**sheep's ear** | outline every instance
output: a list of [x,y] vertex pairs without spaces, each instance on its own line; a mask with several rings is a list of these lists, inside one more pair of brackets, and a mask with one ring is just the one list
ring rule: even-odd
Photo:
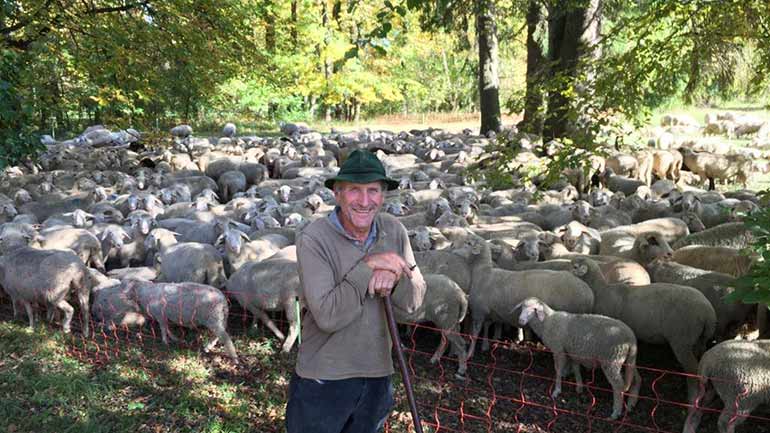
[[220,245],[224,243],[225,235],[223,234],[216,239],[215,244],[216,245]]
[[250,237],[245,232],[241,231],[239,231],[240,236],[247,241],[250,241]]

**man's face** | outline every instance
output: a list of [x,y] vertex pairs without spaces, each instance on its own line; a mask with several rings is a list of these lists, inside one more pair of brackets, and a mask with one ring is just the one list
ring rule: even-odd
[[380,209],[384,201],[384,193],[382,184],[378,181],[365,184],[352,183],[346,182],[338,182],[335,186],[335,198],[337,203],[340,208],[340,219],[343,227],[354,235],[365,236],[367,235],[377,213]]

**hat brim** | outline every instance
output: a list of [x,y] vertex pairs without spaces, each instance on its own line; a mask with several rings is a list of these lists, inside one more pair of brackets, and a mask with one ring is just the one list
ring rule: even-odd
[[325,180],[324,184],[327,188],[332,189],[335,182],[342,181],[353,183],[363,184],[380,181],[384,182],[387,186],[387,190],[393,190],[398,188],[399,182],[393,179],[381,175],[377,173],[357,173],[353,174],[342,174]]

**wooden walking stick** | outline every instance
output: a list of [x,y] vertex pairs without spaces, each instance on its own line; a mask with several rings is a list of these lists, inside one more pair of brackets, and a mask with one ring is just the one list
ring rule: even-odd
[[383,297],[386,316],[390,331],[391,339],[392,343],[396,350],[399,367],[402,376],[404,387],[405,387],[416,433],[423,433],[410,378],[400,341],[398,331],[391,300],[390,295]]

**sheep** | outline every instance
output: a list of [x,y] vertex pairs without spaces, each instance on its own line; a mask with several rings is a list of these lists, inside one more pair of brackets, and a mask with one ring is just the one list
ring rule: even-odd
[[198,242],[213,245],[221,233],[220,225],[216,220],[208,223],[203,223],[191,220],[178,218],[159,220],[157,224],[160,228],[165,228],[173,231],[177,233],[181,242]]
[[719,433],[733,433],[736,427],[745,421],[754,409],[761,404],[770,403],[770,340],[745,341],[741,340],[731,340],[722,342],[708,350],[699,361],[698,378],[701,392],[697,397],[691,398],[683,433],[695,433],[700,422],[702,414],[701,408],[709,405],[717,393],[725,405],[717,421]]
[[105,271],[101,242],[97,237],[85,229],[67,228],[63,229],[49,229],[41,232],[41,247],[45,249],[69,249],[75,252],[83,262],[90,265],[103,272]]
[[268,258],[280,250],[280,247],[267,240],[255,240],[251,241],[248,235],[241,231],[236,229],[228,229],[218,238],[216,244],[224,244],[224,249],[226,261],[225,266],[226,275],[231,275],[236,272],[245,264],[251,262],[257,262]]
[[603,232],[600,250],[600,254],[605,255],[610,255],[635,261],[641,265],[645,265],[655,258],[662,256],[671,256],[673,251],[664,237],[664,236],[657,232],[641,232],[635,236],[631,233],[623,231],[615,232]]
[[715,335],[718,342],[725,338],[730,325],[740,325],[744,323],[753,309],[752,305],[740,303],[727,303],[723,298],[734,290],[735,278],[726,274],[708,271],[680,264],[666,260],[656,259],[647,266],[652,281],[657,282],[669,283],[689,286],[701,291],[711,303],[715,310],[717,317],[717,329]]
[[453,280],[466,294],[470,292],[471,288],[471,273],[466,260],[453,252],[449,250],[432,250],[428,251],[415,251],[414,254],[416,263],[423,273],[428,274],[438,274],[446,276]]
[[119,327],[143,326],[146,320],[135,300],[131,299],[129,291],[125,285],[121,284],[120,280],[106,277],[97,271],[89,269],[91,277],[95,284],[92,290],[92,303],[91,312],[96,321],[101,323],[102,327],[110,330],[114,330]]
[[186,124],[182,124],[174,127],[170,131],[171,135],[176,138],[187,138],[192,134],[193,130],[191,126]]
[[754,241],[754,236],[752,231],[742,222],[729,223],[721,224],[698,233],[694,233],[684,237],[675,242],[672,246],[675,250],[690,245],[719,246],[740,249],[749,247]]
[[227,171],[220,176],[217,181],[219,189],[222,199],[226,202],[230,201],[236,193],[246,191],[246,176],[241,172],[237,170]]
[[724,179],[730,170],[730,162],[726,157],[707,152],[695,152],[686,148],[681,148],[680,151],[683,156],[684,165],[691,171],[703,179],[708,179],[709,183],[708,190],[715,190],[715,179],[720,178]]
[[224,125],[222,132],[222,136],[225,137],[231,138],[235,137],[237,130],[237,128],[235,124],[229,122]]
[[673,252],[672,259],[678,263],[706,270],[724,273],[737,277],[745,275],[748,273],[755,259],[751,256],[744,254],[742,250],[726,247],[694,245],[690,245],[678,249]]
[[617,154],[611,157],[610,157],[605,160],[605,166],[612,169],[614,173],[631,178],[637,178],[639,171],[639,161],[634,156],[625,154]]
[[[693,373],[697,371],[698,356],[714,335],[716,327],[716,314],[710,302],[702,293],[691,287],[665,283],[655,283],[645,286],[630,286],[623,284],[608,284],[595,261],[587,258],[578,258],[573,260],[573,274],[582,279],[592,288],[595,298],[593,313],[608,316],[623,321],[631,328],[639,340],[655,344],[668,343],[677,359],[687,373]],[[688,384],[688,395],[692,396],[695,392],[694,383],[691,379]]]
[[[297,314],[296,301],[300,301],[300,308],[305,306],[296,260],[276,259],[269,259],[259,262],[247,263],[231,276],[226,285],[227,293],[243,307],[254,315],[254,327],[260,319],[279,339],[283,340],[282,351],[287,354],[291,349],[299,333],[299,318]],[[278,310],[284,310],[290,328],[287,337],[282,333],[265,312]]]
[[[636,367],[637,347],[636,335],[623,321],[604,316],[592,314],[574,314],[567,312],[555,311],[538,298],[530,297],[521,302],[515,309],[522,308],[517,322],[521,326],[529,326],[554,354],[555,384],[551,397],[555,399],[561,392],[561,377],[564,369],[570,362],[576,379],[578,393],[582,391],[581,365],[593,369],[599,364],[613,390],[613,408],[610,419],[614,420],[620,417],[623,407],[623,393],[630,392],[627,407],[627,412],[631,411],[637,402],[642,379]],[[625,364],[625,376],[620,375]]]
[[626,226],[619,226],[609,230],[600,233],[601,242],[600,243],[599,254],[608,255],[622,255],[630,249],[638,236],[645,233],[654,233],[660,236],[660,238],[670,244],[678,239],[688,235],[690,232],[686,223],[678,218],[668,217],[666,218],[657,218]]
[[590,312],[594,302],[593,293],[586,283],[567,272],[543,270],[519,271],[510,271],[493,267],[490,246],[481,238],[469,238],[455,252],[466,259],[471,270],[471,285],[469,301],[472,318],[472,340],[467,357],[472,357],[477,339],[483,324],[489,316],[494,321],[515,325],[510,315],[511,308],[529,296],[539,296],[562,310],[579,313]]
[[683,159],[681,154],[674,150],[658,150],[653,152],[653,167],[652,165],[653,174],[660,179],[670,179],[676,182],[679,180]]
[[602,174],[602,180],[610,191],[614,192],[621,191],[627,196],[634,194],[639,187],[647,184],[643,181],[623,176],[616,175],[611,168],[606,168]]
[[466,315],[468,304],[467,296],[457,283],[447,276],[436,274],[424,274],[424,279],[427,284],[424,301],[413,313],[407,313],[399,309],[395,310],[396,320],[400,323],[409,324],[424,321],[432,321],[436,328],[440,329],[442,338],[430,361],[433,364],[437,363],[444,354],[449,341],[452,345],[452,350],[458,358],[459,366],[456,375],[459,379],[463,379],[467,368],[467,358],[464,339],[458,333],[460,324]]
[[211,245],[194,242],[184,242],[170,246],[156,257],[158,270],[158,281],[165,282],[192,282],[210,285],[217,288],[224,287],[226,279],[222,260],[216,248]]
[[168,326],[169,322],[185,327],[191,327],[204,326],[215,336],[204,348],[205,353],[209,351],[222,339],[225,350],[234,363],[238,364],[238,358],[234,346],[226,328],[229,309],[226,297],[217,289],[208,285],[189,282],[179,283],[155,283],[139,280],[126,280],[124,283],[129,292],[129,297],[137,303],[144,314],[159,323],[163,343],[168,344],[169,339],[173,341],[179,340],[170,330]]
[[34,327],[33,303],[43,302],[47,306],[56,308],[64,312],[62,327],[64,333],[69,333],[74,310],[67,300],[69,293],[75,291],[81,311],[83,335],[89,336],[89,316],[90,280],[86,266],[71,250],[43,250],[32,248],[23,243],[19,243],[2,236],[0,242],[4,252],[0,259],[0,284],[11,299],[14,309],[17,303],[24,306],[28,316],[30,328]]

